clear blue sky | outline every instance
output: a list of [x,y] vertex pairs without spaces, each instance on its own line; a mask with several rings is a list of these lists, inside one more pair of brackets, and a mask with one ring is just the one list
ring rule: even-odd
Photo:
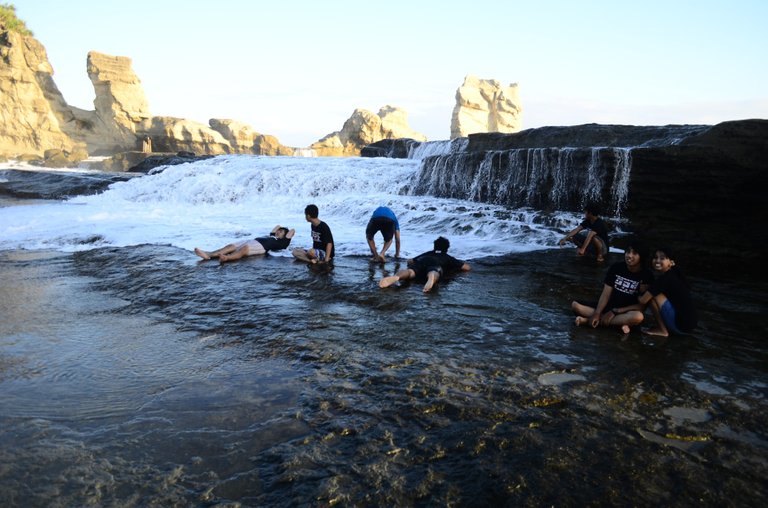
[[257,132],[275,135],[284,145],[305,146],[338,129],[357,107],[376,112],[386,104],[406,109],[411,127],[434,140],[448,138],[456,90],[468,74],[520,85],[524,128],[596,122],[630,124],[711,123],[742,118],[768,118],[768,0],[559,1],[551,0],[400,1],[320,1],[75,0],[10,0],[46,51],[54,70],[54,79],[69,104],[93,110],[94,91],[85,71],[88,50],[130,57],[145,90],[152,114],[186,118],[207,124],[209,118],[230,118],[250,124]]

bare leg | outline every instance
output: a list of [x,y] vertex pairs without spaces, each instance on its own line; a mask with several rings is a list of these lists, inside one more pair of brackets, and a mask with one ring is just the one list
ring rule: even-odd
[[593,314],[595,310],[594,308],[589,306],[581,304],[574,300],[571,304],[571,308],[579,317],[590,318]]
[[666,298],[662,293],[650,300],[650,304],[657,326],[650,328],[645,328],[641,331],[649,335],[668,337],[669,333],[661,315],[660,308],[666,301]]
[[207,252],[197,248],[194,249],[196,254],[204,259],[218,258],[222,254],[228,254],[237,250],[238,246],[235,244],[229,244],[215,251]]
[[194,250],[195,254],[202,258],[206,260],[210,260],[211,258],[210,254],[207,252],[195,247]]
[[244,245],[230,254],[219,254],[219,259],[220,263],[223,263],[231,261],[235,261],[247,256],[251,254],[248,246]]
[[591,243],[595,249],[595,251],[597,254],[596,258],[598,263],[604,262],[603,247],[603,242],[596,234],[592,239]]
[[415,272],[411,269],[407,269],[398,272],[394,275],[382,278],[379,283],[379,288],[385,288],[390,286],[396,283],[401,280],[405,280],[410,279],[415,277]]
[[432,271],[427,274],[427,281],[423,289],[425,293],[429,292],[437,282],[439,280],[440,276],[439,272]]
[[294,257],[299,260],[308,263],[313,261],[313,256],[309,254],[314,252],[313,249],[306,250],[301,248],[297,248],[292,251]]

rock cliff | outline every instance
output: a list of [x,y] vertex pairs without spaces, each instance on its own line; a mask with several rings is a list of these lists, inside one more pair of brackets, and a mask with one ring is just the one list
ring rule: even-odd
[[512,84],[504,88],[499,81],[480,79],[471,75],[466,77],[463,83],[456,91],[456,104],[453,111],[451,123],[451,139],[468,136],[469,134],[489,132],[512,133],[520,131],[522,123],[522,108],[518,93],[518,84]]
[[73,139],[67,132],[78,123],[52,79],[53,70],[49,63],[45,49],[36,39],[0,27],[0,154],[15,156],[26,154],[44,155],[45,150],[56,149],[68,154],[75,152],[84,155],[85,143]]
[[363,109],[356,109],[351,116],[344,124],[341,131],[333,132],[309,147],[318,155],[325,156],[358,156],[364,146],[386,139],[409,138],[421,141],[426,141],[426,137],[422,134],[414,131],[408,126],[407,113],[402,109],[390,106],[384,106],[379,110],[378,115]]
[[167,153],[180,151],[211,155],[228,154],[288,155],[311,153],[330,156],[359,155],[361,147],[383,139],[408,137],[418,140],[426,140],[423,135],[410,130],[405,110],[386,106],[376,114],[363,110],[356,110],[339,131],[329,134],[311,146],[311,150],[283,146],[276,137],[254,131],[249,125],[230,119],[211,119],[208,126],[188,119],[152,115],[140,80],[133,70],[131,58],[90,51],[87,57],[87,72],[95,91],[94,110],[85,110],[69,106],[53,81],[53,71],[43,46],[30,35],[24,35],[0,27],[0,157],[34,159],[42,159],[47,150],[58,150],[55,159],[45,160],[48,165],[72,165],[90,155],[110,155],[129,152],[131,157],[122,157],[113,164],[105,163],[104,168],[123,168],[127,160],[139,160],[151,143],[151,151]]

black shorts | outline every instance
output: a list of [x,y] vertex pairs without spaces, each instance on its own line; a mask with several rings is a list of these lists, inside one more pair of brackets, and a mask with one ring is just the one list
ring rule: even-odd
[[394,221],[386,217],[377,217],[370,220],[366,228],[366,240],[372,240],[375,234],[380,231],[382,234],[385,242],[391,241],[395,233],[396,228]]
[[428,273],[433,271],[438,273],[441,277],[443,273],[442,267],[440,265],[432,264],[424,264],[416,263],[410,267],[415,273],[415,279],[420,280],[426,280]]

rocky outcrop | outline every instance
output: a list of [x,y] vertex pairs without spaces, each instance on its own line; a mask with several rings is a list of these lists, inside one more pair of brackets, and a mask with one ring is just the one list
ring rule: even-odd
[[518,93],[518,86],[515,82],[506,87],[502,86],[499,81],[480,79],[471,75],[466,77],[463,83],[456,91],[456,104],[453,111],[451,123],[451,139],[468,136],[470,134],[486,132],[513,133],[520,131],[522,123],[522,109]]
[[423,134],[413,131],[409,126],[407,120],[407,113],[402,109],[390,106],[384,106],[379,110],[378,115],[363,109],[356,109],[351,116],[344,124],[341,130],[330,134],[310,146],[319,156],[359,156],[362,148],[368,145],[384,139],[410,138],[425,142],[426,138]]
[[[44,47],[35,39],[0,27],[0,153],[13,157],[22,154],[35,154],[41,157],[46,149],[57,149],[67,154],[71,154],[77,149],[79,154],[84,153],[85,144],[74,139],[66,132],[66,124],[76,122],[52,78],[53,70],[49,63]],[[70,159],[70,163],[77,161]]]
[[276,137],[257,133],[248,125],[234,120],[224,119],[212,119],[208,122],[211,128],[222,135],[228,142],[232,148],[233,153],[243,153],[261,155],[294,155],[295,149],[282,145]]

